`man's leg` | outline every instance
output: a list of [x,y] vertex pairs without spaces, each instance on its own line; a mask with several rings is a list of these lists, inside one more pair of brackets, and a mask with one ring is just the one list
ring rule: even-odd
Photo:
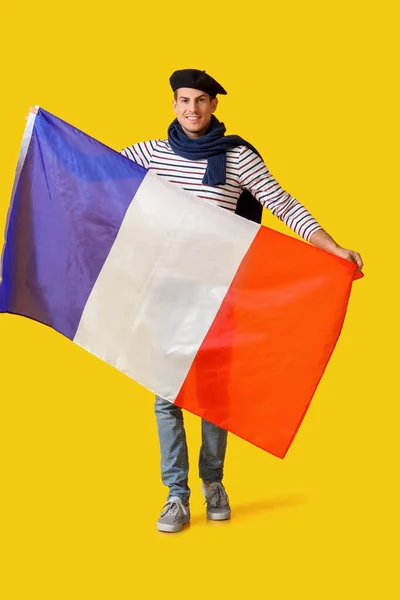
[[190,490],[188,486],[188,476],[189,468],[188,453],[183,418],[182,409],[170,402],[156,396],[155,409],[161,453],[161,472],[163,484],[169,488],[168,499],[172,497],[178,497],[186,504],[189,502]]
[[221,482],[223,478],[224,463],[227,444],[227,431],[203,419],[202,420],[202,442],[199,459],[199,476],[206,485],[214,482]]
[[227,431],[203,419],[202,422],[202,445],[200,450],[199,465],[199,474],[202,481],[202,491],[207,503],[207,517],[213,520],[225,520],[230,518],[231,514],[231,510],[229,504],[229,500],[222,482],[224,471],[224,464],[227,442]]

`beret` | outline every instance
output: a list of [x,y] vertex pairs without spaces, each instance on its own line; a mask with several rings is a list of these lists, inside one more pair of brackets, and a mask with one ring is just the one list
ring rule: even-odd
[[185,69],[176,71],[171,75],[170,80],[171,87],[174,92],[180,88],[190,88],[197,89],[206,93],[213,97],[214,97],[218,94],[222,94],[226,95],[227,93],[223,87],[214,79],[203,70],[203,71],[195,69]]

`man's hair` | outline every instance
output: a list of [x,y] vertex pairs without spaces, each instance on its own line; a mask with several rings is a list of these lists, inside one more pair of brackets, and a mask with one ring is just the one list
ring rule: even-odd
[[[211,101],[212,100],[216,98],[216,96],[212,96],[206,92],[203,92],[203,94],[208,95]],[[178,91],[177,89],[174,93],[174,97],[175,101],[177,101],[178,95]]]

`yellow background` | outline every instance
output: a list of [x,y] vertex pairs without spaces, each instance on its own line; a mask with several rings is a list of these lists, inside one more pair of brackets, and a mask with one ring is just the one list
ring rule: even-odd
[[[157,534],[155,523],[167,491],[160,482],[158,442],[151,395],[121,374],[40,324],[7,315],[0,315],[1,553],[0,596],[5,600],[22,599],[239,598],[398,598],[398,532],[399,331],[396,283],[399,254],[398,114],[398,25],[393,2],[336,1],[332,2],[188,2],[180,3],[88,2],[1,2],[1,137],[0,226],[3,230],[27,108],[35,103],[116,149],[141,140],[164,136],[173,116],[168,78],[173,69],[191,67],[206,69],[226,87],[230,95],[221,98],[217,114],[231,132],[251,140],[280,184],[303,203],[340,244],[360,251],[365,261],[365,278],[355,283],[344,331],[302,427],[286,458],[282,461],[230,435],[225,481],[234,512],[231,523],[206,523],[196,468],[201,429],[197,417],[186,415],[191,462],[192,524],[179,535]],[[264,222],[289,234],[270,213]]]

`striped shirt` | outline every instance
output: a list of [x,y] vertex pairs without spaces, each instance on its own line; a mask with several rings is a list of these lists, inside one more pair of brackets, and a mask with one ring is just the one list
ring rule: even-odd
[[226,184],[213,187],[202,184],[202,180],[207,166],[207,159],[193,161],[182,157],[174,153],[167,140],[151,140],[144,142],[140,142],[124,148],[121,152],[124,156],[171,182],[196,195],[234,212],[243,189],[247,190],[266,208],[282,221],[298,235],[308,241],[313,233],[322,227],[318,223],[302,204],[281,188],[279,184],[272,176],[260,157],[251,150],[245,146],[239,146],[226,152]]

